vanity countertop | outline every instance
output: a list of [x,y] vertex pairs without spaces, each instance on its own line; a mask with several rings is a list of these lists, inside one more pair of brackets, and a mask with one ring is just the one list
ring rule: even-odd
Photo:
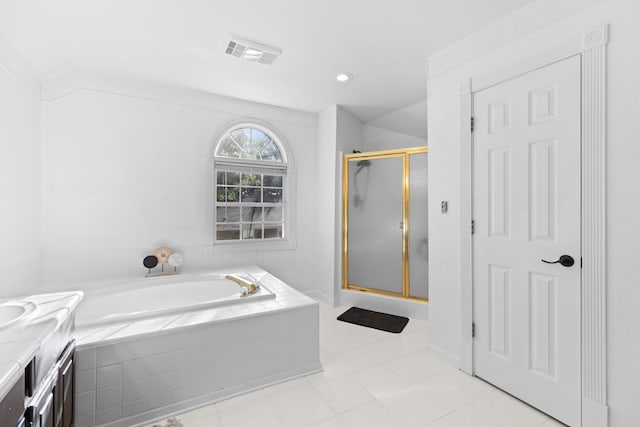
[[26,366],[38,352],[41,343],[51,335],[71,314],[83,298],[83,292],[63,292],[59,293],[42,294],[21,298],[0,300],[0,304],[8,304],[29,307],[29,311],[17,320],[0,328],[0,400],[3,398],[24,372]]

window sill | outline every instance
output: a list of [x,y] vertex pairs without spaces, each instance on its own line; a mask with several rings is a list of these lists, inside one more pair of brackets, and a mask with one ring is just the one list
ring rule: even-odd
[[240,241],[235,241],[217,242],[213,244],[203,246],[203,251],[204,255],[210,255],[235,253],[258,252],[273,251],[294,250],[298,247],[296,241],[284,240],[276,240],[272,241],[260,241],[256,242]]

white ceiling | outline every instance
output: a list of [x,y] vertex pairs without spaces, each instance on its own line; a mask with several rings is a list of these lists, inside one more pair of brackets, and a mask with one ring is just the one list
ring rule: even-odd
[[[0,0],[0,33],[31,65],[43,82],[72,72],[143,79],[254,101],[309,111],[319,111],[333,104],[342,105],[365,122],[384,117],[396,110],[419,103],[406,111],[412,116],[422,108],[419,104],[425,97],[425,58],[480,28],[521,7],[531,0],[260,0],[30,0]],[[223,54],[230,34],[281,48],[284,54],[271,66],[250,63]],[[346,84],[338,84],[333,78],[342,71],[355,75],[354,80]]]

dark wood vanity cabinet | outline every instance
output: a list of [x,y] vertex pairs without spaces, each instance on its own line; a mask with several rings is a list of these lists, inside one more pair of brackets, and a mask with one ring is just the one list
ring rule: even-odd
[[59,361],[58,378],[54,392],[55,410],[55,427],[72,427],[74,424],[74,380],[75,354],[75,346],[72,341],[64,352]]
[[55,395],[53,389],[52,392],[48,394],[41,407],[38,408],[38,415],[39,427],[55,427],[54,420],[55,415],[54,412],[53,400]]
[[74,427],[74,379],[75,357],[75,341],[73,337],[75,322],[75,316],[73,312],[65,319],[39,343],[39,347],[31,359],[26,365],[20,379],[14,384],[6,395],[0,399],[0,427]]
[[[75,341],[72,340],[67,346],[45,377],[34,388],[33,397],[29,398],[26,392],[28,405],[24,415],[24,427],[73,427],[74,423],[73,414],[74,409],[73,392],[73,376],[75,365]],[[16,427],[16,423],[3,424],[0,420],[0,427]],[[25,399],[24,386],[20,405],[24,405]],[[37,365],[38,357],[33,360]],[[23,426],[18,422],[17,427]]]
[[38,386],[34,395],[29,401],[25,416],[27,427],[55,427],[55,397],[57,373],[52,370]]
[[25,389],[24,374],[12,387],[4,398],[0,402],[0,427],[16,427],[20,421],[23,421],[24,407]]

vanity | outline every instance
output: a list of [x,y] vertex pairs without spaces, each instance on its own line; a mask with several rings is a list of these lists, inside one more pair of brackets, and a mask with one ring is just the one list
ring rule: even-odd
[[74,425],[74,379],[75,343],[73,336],[75,325],[74,310],[82,299],[82,292],[65,292],[59,293],[38,295],[17,299],[0,301],[0,427],[70,427]]

